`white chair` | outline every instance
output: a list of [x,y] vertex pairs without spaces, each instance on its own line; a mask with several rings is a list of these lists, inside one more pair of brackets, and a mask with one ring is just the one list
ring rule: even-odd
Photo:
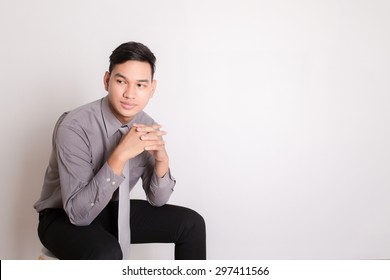
[[131,244],[131,248],[130,253],[129,260],[174,260],[174,243],[146,243],[144,244]]
[[54,254],[51,253],[47,248],[43,247],[42,246],[41,253],[38,257],[38,260],[57,260],[59,259],[55,257]]
[[[170,243],[149,243],[145,244],[132,244],[130,254],[129,260],[144,260],[148,259],[155,260],[174,260],[174,244]],[[58,258],[46,248],[42,247],[40,255],[38,256],[38,260],[58,260]]]

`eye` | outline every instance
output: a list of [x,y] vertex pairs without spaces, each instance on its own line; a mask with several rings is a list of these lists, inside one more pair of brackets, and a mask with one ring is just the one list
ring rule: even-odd
[[124,80],[118,79],[117,78],[116,82],[121,85],[125,84],[126,82]]
[[140,88],[144,88],[147,86],[144,84],[137,84],[137,87]]

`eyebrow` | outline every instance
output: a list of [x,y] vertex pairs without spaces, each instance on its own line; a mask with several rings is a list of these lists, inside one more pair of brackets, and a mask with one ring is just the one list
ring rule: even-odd
[[[135,81],[138,81],[136,82],[143,83],[150,83],[150,80],[148,79],[140,79]],[[126,80],[128,80],[127,77],[120,73],[116,73],[115,76],[118,77],[122,78]]]

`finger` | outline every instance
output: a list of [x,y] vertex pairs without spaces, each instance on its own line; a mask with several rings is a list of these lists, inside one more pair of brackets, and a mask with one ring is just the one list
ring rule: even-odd
[[156,123],[151,126],[156,130],[159,130],[162,126],[162,125]]
[[158,131],[162,126],[158,124],[154,124],[150,126],[151,125],[135,124],[134,123],[134,127],[136,127],[136,131],[141,132],[147,132]]
[[150,126],[143,126],[141,127],[136,127],[136,131],[139,132],[144,132],[148,133],[156,130],[154,129]]
[[147,151],[158,151],[163,150],[165,149],[165,145],[153,145],[149,146],[146,146],[145,149]]
[[155,141],[146,141],[145,144],[144,149],[147,150],[161,150],[163,149],[165,145],[165,141],[161,140]]
[[166,135],[166,132],[164,131],[155,131],[157,132],[152,132],[145,134],[141,135],[140,138],[142,140],[161,140],[162,138],[162,136]]

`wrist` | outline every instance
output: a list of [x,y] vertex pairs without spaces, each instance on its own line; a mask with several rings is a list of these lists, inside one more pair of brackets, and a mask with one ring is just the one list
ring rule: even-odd
[[109,157],[107,160],[107,163],[115,174],[119,176],[121,176],[123,172],[123,169],[126,163],[127,159],[123,158],[124,157],[120,154],[122,153],[117,153],[114,151]]

